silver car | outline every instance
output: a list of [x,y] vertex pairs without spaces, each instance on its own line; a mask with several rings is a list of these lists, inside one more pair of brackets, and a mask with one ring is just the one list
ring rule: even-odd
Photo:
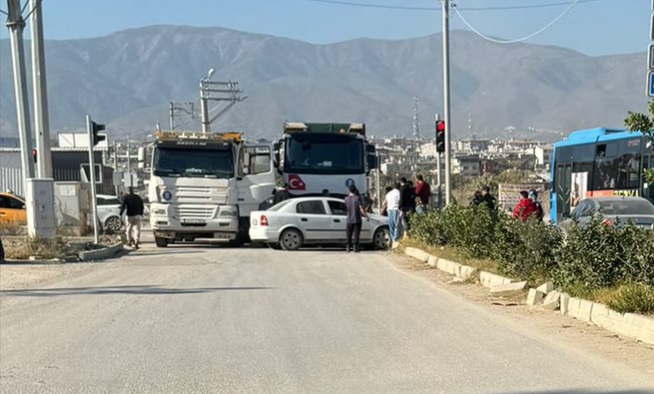
[[592,197],[582,200],[573,210],[570,218],[563,221],[559,226],[566,232],[569,230],[575,220],[580,227],[586,226],[595,218],[601,218],[606,225],[617,227],[623,226],[630,222],[639,228],[654,229],[654,205],[644,198],[638,197],[612,196],[614,197]]

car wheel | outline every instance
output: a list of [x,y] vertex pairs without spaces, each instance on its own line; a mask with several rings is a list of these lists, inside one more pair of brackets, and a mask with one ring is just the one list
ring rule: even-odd
[[376,249],[385,250],[391,248],[391,243],[390,230],[385,227],[377,229],[374,235],[373,240],[373,245]]
[[162,248],[166,248],[168,245],[168,240],[167,238],[159,237],[155,237],[155,242],[156,246]]
[[280,248],[282,247],[278,244],[274,243],[266,243],[266,246],[271,249],[278,250],[282,249]]
[[293,229],[287,229],[281,234],[280,239],[280,244],[282,248],[287,251],[293,251],[298,250],[301,246],[303,241],[302,236],[299,230]]
[[113,216],[108,218],[105,222],[104,228],[106,232],[111,233],[115,233],[119,232],[122,226],[122,222],[118,216]]

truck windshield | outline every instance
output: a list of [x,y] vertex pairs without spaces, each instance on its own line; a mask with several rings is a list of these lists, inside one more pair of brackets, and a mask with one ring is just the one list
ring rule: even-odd
[[335,134],[294,133],[286,140],[285,153],[284,172],[289,172],[301,174],[359,174],[364,172],[364,150],[363,141],[351,135]]
[[234,175],[234,161],[231,149],[187,149],[158,147],[154,152],[153,163],[153,174],[159,176],[199,177],[222,178],[232,178]]

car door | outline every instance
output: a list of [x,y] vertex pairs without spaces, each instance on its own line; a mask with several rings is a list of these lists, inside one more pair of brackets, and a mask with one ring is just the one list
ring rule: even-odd
[[24,201],[21,200],[13,196],[7,195],[0,195],[0,224],[5,225],[22,225],[26,224],[26,209]]
[[338,243],[347,241],[346,240],[347,212],[347,208],[344,202],[340,201],[332,200],[327,201],[330,212],[329,211],[331,230],[329,236],[333,241]]
[[297,222],[305,234],[304,242],[328,242],[330,237],[329,235],[332,229],[329,216],[324,201],[320,199],[300,201],[296,206]]

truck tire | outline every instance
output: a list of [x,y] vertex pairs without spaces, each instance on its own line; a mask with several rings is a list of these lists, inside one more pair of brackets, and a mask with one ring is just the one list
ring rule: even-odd
[[155,236],[155,242],[156,246],[162,248],[166,248],[168,245],[168,238],[158,237]]

